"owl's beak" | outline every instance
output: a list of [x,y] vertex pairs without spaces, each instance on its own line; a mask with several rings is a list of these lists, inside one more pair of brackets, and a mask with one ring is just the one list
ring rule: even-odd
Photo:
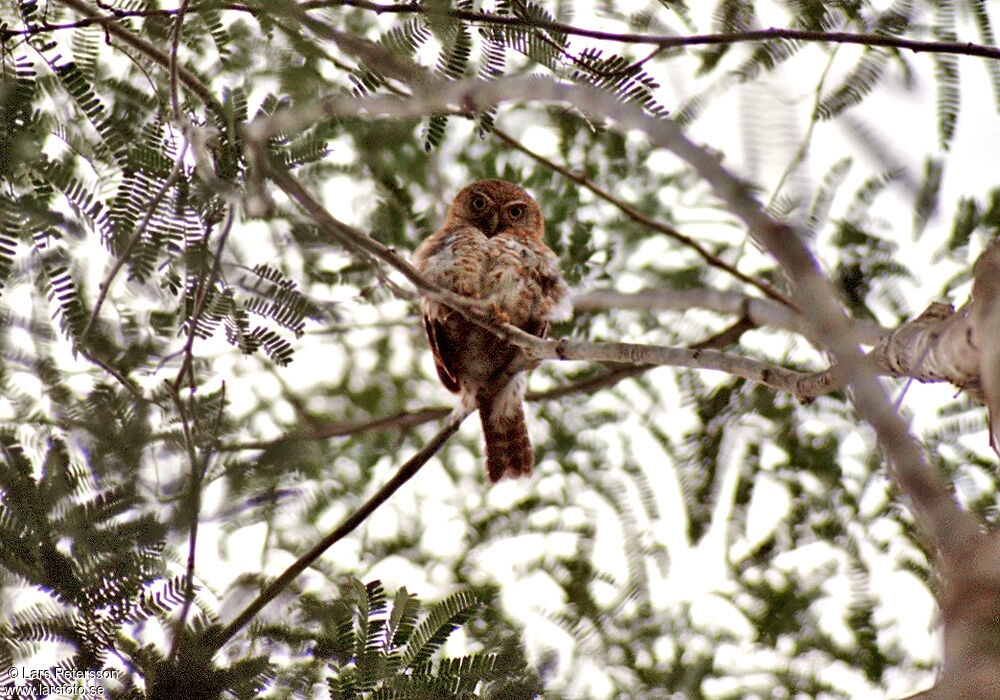
[[493,211],[486,223],[486,229],[487,237],[492,237],[497,234],[499,223],[499,212]]

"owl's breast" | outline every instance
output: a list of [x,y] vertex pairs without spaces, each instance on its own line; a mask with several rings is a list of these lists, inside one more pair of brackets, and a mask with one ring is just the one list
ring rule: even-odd
[[507,314],[511,323],[520,326],[531,320],[549,318],[553,308],[565,295],[566,290],[559,271],[556,256],[543,243],[531,238],[499,236],[490,240],[484,264],[483,292],[482,296]]
[[466,296],[478,297],[482,295],[482,278],[486,257],[486,237],[480,232],[468,225],[438,230],[415,250],[413,262],[429,281]]

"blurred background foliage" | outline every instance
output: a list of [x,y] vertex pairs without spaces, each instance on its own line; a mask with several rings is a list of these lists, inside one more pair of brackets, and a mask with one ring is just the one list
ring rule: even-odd
[[[860,2],[493,0],[380,5],[362,0],[245,3],[120,0],[109,2],[0,1],[0,422],[0,582],[0,663],[120,669],[105,685],[117,697],[181,697],[162,669],[185,662],[181,640],[223,626],[274,576],[373,493],[439,426],[452,399],[438,384],[422,335],[412,288],[390,269],[321,243],[314,224],[272,186],[273,211],[245,208],[249,174],[240,125],[332,95],[407,94],[410,87],[325,37],[321,27],[364,38],[446,79],[539,74],[603,87],[660,119],[673,118],[752,184],[771,212],[802,225],[851,316],[892,327],[940,296],[960,304],[968,293],[969,263],[1000,226],[1000,192],[978,164],[984,132],[997,133],[997,63],[949,54],[786,38],[673,47],[578,37],[565,26],[668,37],[778,27],[994,45],[988,3],[971,0]],[[592,364],[547,362],[533,373],[529,424],[539,463],[532,479],[486,487],[478,421],[468,423],[407,486],[265,608],[199,679],[206,697],[513,697],[676,698],[887,697],[929,685],[935,660],[933,579],[907,513],[895,500],[871,437],[836,393],[808,404],[725,375],[664,367],[632,371]],[[610,122],[569,106],[510,101],[486,113],[405,120],[360,116],[322,121],[270,143],[272,160],[290,169],[339,218],[405,255],[440,224],[450,195],[474,178],[501,177],[523,184],[542,205],[549,240],[574,291],[761,293],[696,253],[684,236],[752,278],[785,290],[784,277],[687,167]],[[985,448],[983,412],[947,392],[898,386],[904,411],[913,411],[928,453],[966,502],[989,522],[997,520],[997,471]],[[703,342],[738,321],[705,303],[678,311],[610,308],[580,313],[552,330],[555,336],[685,346]],[[824,356],[787,329],[746,331],[726,350],[804,370],[823,370]],[[210,99],[171,81],[170,53],[207,88]],[[417,623],[420,605],[409,591],[439,604]],[[192,525],[197,520],[197,559],[188,567]]]

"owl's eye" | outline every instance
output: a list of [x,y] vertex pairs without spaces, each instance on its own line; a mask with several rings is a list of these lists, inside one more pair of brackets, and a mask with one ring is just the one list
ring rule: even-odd
[[488,204],[487,200],[484,196],[480,195],[475,195],[472,199],[470,203],[471,207],[474,213],[480,213],[485,210]]
[[509,216],[512,220],[516,220],[521,218],[524,214],[526,210],[525,206],[521,204],[515,204],[508,207],[507,212]]

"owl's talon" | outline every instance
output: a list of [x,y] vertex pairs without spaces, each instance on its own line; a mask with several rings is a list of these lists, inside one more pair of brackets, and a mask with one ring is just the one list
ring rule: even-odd
[[490,307],[490,314],[493,319],[499,323],[505,324],[510,323],[510,316],[505,310],[501,309],[497,303],[493,302]]

